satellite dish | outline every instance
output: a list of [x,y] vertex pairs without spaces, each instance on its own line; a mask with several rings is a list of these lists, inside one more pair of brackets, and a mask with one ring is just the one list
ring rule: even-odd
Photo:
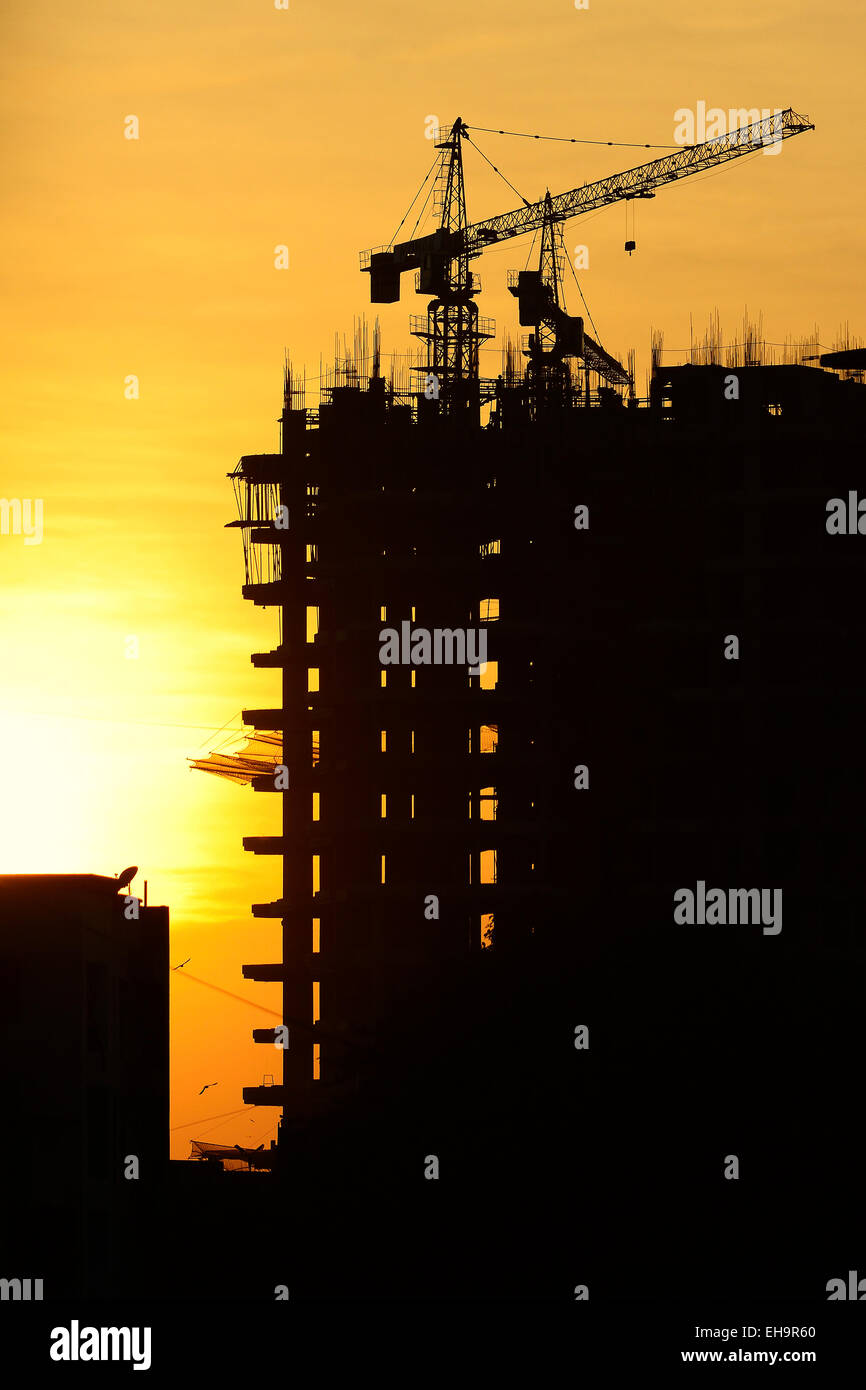
[[117,878],[117,887],[118,891],[129,886],[138,872],[138,866],[130,866],[123,871]]

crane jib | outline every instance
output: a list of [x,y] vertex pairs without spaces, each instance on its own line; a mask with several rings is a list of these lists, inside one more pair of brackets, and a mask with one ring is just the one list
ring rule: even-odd
[[561,221],[594,211],[619,200],[653,196],[654,189],[756,151],[758,147],[773,144],[815,128],[806,118],[789,108],[700,144],[685,147],[660,158],[569,191],[514,210],[455,231],[442,228],[429,235],[361,256],[363,270],[376,269],[391,282],[403,271],[419,267],[423,257],[431,254],[449,258],[465,255],[475,256],[494,243],[543,228],[546,217]]
[[[705,170],[732,159],[754,153],[758,147],[776,143],[815,127],[807,119],[789,109],[698,145],[689,146],[630,170],[622,172],[551,198],[551,212],[558,221],[593,211],[621,199],[651,195],[654,188]],[[539,229],[545,221],[545,201],[474,224],[465,231],[466,249],[480,249],[499,240]]]

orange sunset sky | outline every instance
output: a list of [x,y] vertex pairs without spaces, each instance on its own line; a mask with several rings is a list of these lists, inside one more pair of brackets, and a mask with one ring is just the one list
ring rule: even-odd
[[[276,617],[241,601],[242,558],[227,475],[240,455],[277,448],[283,350],[313,378],[332,357],[335,330],[351,339],[354,317],[379,312],[385,355],[409,350],[408,316],[425,308],[406,276],[401,303],[372,310],[357,251],[389,241],[433,159],[427,117],[544,134],[671,146],[678,107],[795,107],[817,130],[661,192],[637,208],[637,254],[626,256],[623,204],[566,226],[566,247],[589,246],[582,286],[604,347],[622,358],[634,346],[642,392],[652,327],[664,330],[666,348],[685,348],[718,306],[725,342],[736,341],[746,305],[773,342],[812,331],[829,347],[844,322],[864,336],[862,86],[866,17],[855,0],[731,0],[723,6],[657,1],[490,0],[413,6],[391,0],[291,0],[286,12],[269,0],[148,0],[147,4],[7,2],[2,6],[3,288],[2,497],[44,499],[43,543],[0,535],[0,701],[3,748],[1,872],[115,872],[138,863],[151,900],[172,909],[172,961],[223,989],[277,1008],[277,988],[243,981],[241,963],[278,959],[278,924],[253,922],[248,904],[278,895],[276,862],[244,855],[241,836],[277,830],[275,800],[189,770],[186,760],[241,709],[275,702],[276,674],[252,670],[248,653],[276,645]],[[250,1038],[268,1014],[172,975],[173,1156],[186,1156],[190,1137],[257,1143],[272,1136],[276,1111],[214,1119],[241,1107],[241,1087],[278,1068]],[[530,201],[664,153],[477,135],[479,146]],[[481,311],[516,334],[516,305],[505,290],[505,271],[526,262],[526,238],[483,257]],[[508,210],[519,201],[469,148],[466,168],[470,219]],[[124,379],[139,376],[140,399],[124,399]],[[289,246],[289,269],[274,269],[276,245]],[[123,138],[128,115],[139,117],[140,139]],[[139,659],[126,659],[126,637],[138,637]],[[498,350],[481,361],[491,376],[499,369]]]

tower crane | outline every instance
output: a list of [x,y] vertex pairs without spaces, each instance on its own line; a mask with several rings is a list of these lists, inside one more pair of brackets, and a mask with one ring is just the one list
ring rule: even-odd
[[722,136],[681,149],[634,168],[538,201],[472,224],[467,221],[462,144],[470,129],[459,117],[448,130],[440,128],[435,145],[441,153],[435,188],[439,226],[430,234],[361,253],[361,270],[370,274],[372,303],[392,303],[400,299],[400,274],[414,269],[416,293],[432,295],[425,319],[413,315],[411,331],[428,344],[428,370],[444,385],[446,408],[452,412],[479,400],[479,344],[494,333],[492,320],[480,318],[474,298],[481,289],[480,278],[470,269],[470,262],[496,243],[530,232],[538,231],[622,200],[654,197],[657,188],[754,152],[762,145],[777,143],[815,128],[808,118],[788,108]]
[[535,327],[529,339],[529,376],[536,402],[565,397],[570,380],[564,360],[571,357],[582,359],[586,367],[614,386],[630,385],[627,370],[584,331],[583,319],[565,312],[561,282],[561,270],[565,255],[561,225],[553,215],[551,194],[545,194],[545,207],[538,270],[508,271],[508,289],[518,300],[520,325]]

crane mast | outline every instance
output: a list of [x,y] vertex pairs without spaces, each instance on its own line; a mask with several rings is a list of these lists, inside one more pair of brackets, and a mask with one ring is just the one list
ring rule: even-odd
[[432,295],[425,318],[412,316],[411,331],[428,344],[428,370],[444,385],[448,408],[454,411],[479,400],[479,344],[494,333],[493,321],[480,318],[474,299],[481,289],[480,278],[471,271],[469,262],[500,241],[547,228],[622,200],[654,197],[658,188],[755,152],[759,147],[777,143],[815,128],[807,118],[788,108],[722,136],[684,148],[634,168],[539,201],[470,225],[467,219],[461,143],[470,130],[459,117],[447,133],[440,130],[437,146],[442,152],[436,187],[436,210],[440,223],[433,233],[361,254],[361,269],[371,276],[371,303],[387,303],[399,300],[401,273],[416,270],[415,292]]
[[480,319],[474,296],[480,292],[481,280],[470,270],[469,260],[480,253],[469,249],[469,229],[466,208],[462,148],[465,126],[459,119],[447,134],[440,131],[435,146],[443,151],[434,196],[434,209],[440,220],[439,231],[457,248],[452,255],[422,258],[417,267],[416,292],[437,296],[429,303],[426,317],[412,316],[410,327],[413,334],[427,343],[429,370],[446,389],[445,395],[449,408],[456,411],[471,403],[478,393],[478,360],[480,343],[494,334],[493,321]]

